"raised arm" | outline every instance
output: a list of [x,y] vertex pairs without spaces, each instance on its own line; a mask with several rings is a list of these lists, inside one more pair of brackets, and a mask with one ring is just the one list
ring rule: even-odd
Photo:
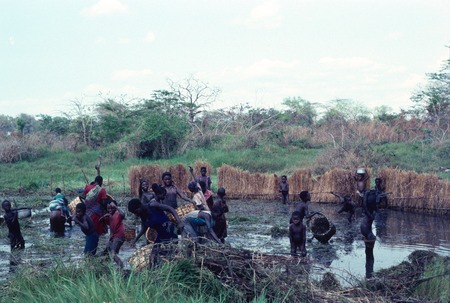
[[340,195],[334,192],[330,192],[331,194],[339,198],[339,199],[341,203],[345,201],[344,200],[343,196]]

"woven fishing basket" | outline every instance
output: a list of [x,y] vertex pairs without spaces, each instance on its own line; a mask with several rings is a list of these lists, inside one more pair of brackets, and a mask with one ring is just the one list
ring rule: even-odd
[[316,239],[320,242],[325,244],[326,243],[327,243],[336,232],[336,228],[333,223],[330,222],[327,218],[327,217],[319,213],[313,216],[310,223],[310,227],[311,231]]
[[149,244],[138,249],[131,255],[129,259],[129,263],[134,270],[139,271],[143,270],[144,269],[149,268],[150,264],[151,253],[153,248],[153,244]]

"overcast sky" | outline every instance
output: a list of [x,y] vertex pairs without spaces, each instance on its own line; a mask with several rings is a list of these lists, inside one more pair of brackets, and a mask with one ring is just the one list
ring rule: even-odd
[[245,103],[255,107],[279,107],[284,98],[298,96],[312,102],[325,103],[337,98],[351,99],[372,108],[381,105],[388,105],[396,111],[411,106],[410,96],[425,80],[426,73],[438,71],[443,61],[449,58],[450,32],[450,1],[439,0],[377,1],[329,1],[313,0],[309,1],[197,0],[91,0],[0,0],[0,114],[15,116],[21,113],[58,115],[68,110],[72,100],[80,100],[86,104],[100,101],[99,94],[115,97],[126,95],[125,99],[149,97],[153,90],[168,89],[167,79],[178,81],[192,76],[222,90],[215,107],[225,107]]

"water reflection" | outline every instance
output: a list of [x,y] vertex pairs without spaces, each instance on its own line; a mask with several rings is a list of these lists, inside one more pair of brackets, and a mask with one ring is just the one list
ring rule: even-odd
[[[440,217],[417,213],[409,213],[383,209],[378,212],[372,225],[372,231],[376,237],[376,242],[371,246],[367,247],[360,232],[360,225],[363,215],[360,208],[356,210],[354,222],[349,224],[345,214],[337,214],[340,204],[319,204],[312,202],[309,206],[310,211],[317,211],[322,213],[330,219],[337,227],[337,231],[327,247],[315,241],[311,243],[307,242],[308,257],[313,261],[328,267],[339,276],[351,275],[362,278],[366,276],[370,277],[375,271],[396,265],[407,259],[408,255],[415,250],[420,249],[431,250],[442,255],[450,255],[450,235],[445,228],[450,225],[450,218]],[[228,241],[232,246],[253,249],[269,253],[289,254],[289,241],[287,236],[274,238],[270,238],[269,231],[271,227],[276,226],[287,228],[290,214],[295,208],[295,203],[290,205],[283,205],[274,201],[239,201],[233,200],[228,203],[231,210],[227,217],[231,220]],[[233,222],[232,220],[235,215],[249,217],[248,222]]]

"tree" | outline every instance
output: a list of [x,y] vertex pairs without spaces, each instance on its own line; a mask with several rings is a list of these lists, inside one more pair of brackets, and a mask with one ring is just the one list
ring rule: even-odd
[[87,105],[83,103],[83,100],[77,99],[71,101],[72,105],[72,113],[65,113],[65,116],[71,120],[74,127],[74,130],[77,135],[80,135],[84,144],[90,146],[91,144],[91,138],[92,132],[94,125],[94,113],[92,107]]
[[314,104],[300,97],[291,97],[283,100],[282,104],[288,107],[288,109],[286,112],[287,116],[287,120],[291,123],[296,124],[302,126],[309,127],[313,126],[317,117],[317,111]]
[[97,120],[97,124],[93,132],[93,137],[100,143],[113,143],[118,141],[122,137],[128,134],[132,131],[132,127],[134,120],[134,113],[130,108],[129,104],[122,99],[118,101],[111,98],[105,98],[104,101],[96,105]]
[[70,131],[70,120],[66,117],[53,117],[49,115],[45,115],[43,114],[37,116],[38,118],[38,130],[41,131],[47,132],[60,136],[67,135]]
[[447,136],[450,129],[450,60],[446,60],[439,71],[435,73],[431,73],[427,74],[428,82],[425,87],[414,94],[410,99],[414,102],[423,110],[426,118],[430,124],[434,124],[434,132],[440,141],[444,140]]
[[176,152],[184,142],[184,137],[189,130],[188,117],[182,109],[182,102],[174,92],[162,90],[158,90],[153,93],[151,98],[142,100],[136,105],[134,110],[135,116],[134,124],[136,127],[130,139],[134,144],[138,145],[138,156],[143,157],[164,158],[168,158]]
[[23,113],[19,115],[19,116],[16,120],[17,129],[20,134],[23,135],[28,134],[32,132],[36,124],[36,120],[33,116],[26,114]]
[[188,115],[190,124],[193,125],[195,121],[196,116],[204,110],[206,106],[214,102],[218,96],[221,91],[217,88],[213,88],[209,86],[209,84],[197,79],[191,77],[179,82],[175,82],[169,79],[169,85],[174,93],[182,103],[184,109]]

